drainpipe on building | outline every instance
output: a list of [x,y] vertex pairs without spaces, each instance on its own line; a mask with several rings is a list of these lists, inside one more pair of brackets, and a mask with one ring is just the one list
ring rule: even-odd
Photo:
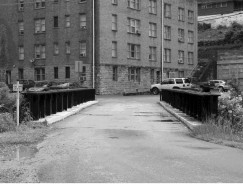
[[95,0],[93,0],[93,50],[92,48],[93,52],[93,57],[92,61],[93,59],[92,63],[93,77],[92,75],[93,79],[93,89],[95,89]]
[[161,83],[163,80],[163,64],[164,60],[163,62],[164,56],[164,0],[162,0],[161,3],[161,27],[162,25],[161,32]]

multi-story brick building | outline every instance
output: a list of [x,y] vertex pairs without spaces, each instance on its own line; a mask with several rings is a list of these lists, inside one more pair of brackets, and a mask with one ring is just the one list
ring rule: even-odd
[[77,81],[81,80],[84,86],[95,87],[98,94],[118,94],[124,91],[137,89],[142,90],[149,89],[151,84],[160,81],[163,67],[164,77],[175,76],[183,77],[188,75],[197,63],[197,2],[193,0],[164,0],[164,5],[162,0],[73,0],[0,0],[0,29],[2,33],[0,40],[2,47],[0,57],[0,64],[2,71],[6,73],[8,83],[20,78],[33,79],[37,81]]

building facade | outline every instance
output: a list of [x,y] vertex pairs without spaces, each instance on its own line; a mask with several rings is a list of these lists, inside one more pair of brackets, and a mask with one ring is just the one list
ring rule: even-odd
[[200,16],[204,16],[222,14],[228,14],[240,11],[243,11],[243,0],[198,0],[198,15]]
[[[164,0],[164,4],[159,0],[93,0],[15,0],[0,0],[0,37],[1,49],[0,56],[1,76],[6,76],[6,82],[11,83],[21,78],[39,81],[78,81],[87,87],[95,87],[97,94],[119,94],[125,91],[134,90],[148,90],[152,83],[160,82],[162,78],[169,77],[186,77],[197,64],[197,2],[193,0]],[[163,67],[163,77],[161,75]]]

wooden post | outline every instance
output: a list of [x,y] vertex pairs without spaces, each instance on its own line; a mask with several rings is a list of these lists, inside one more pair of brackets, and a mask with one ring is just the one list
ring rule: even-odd
[[19,126],[19,81],[17,81],[17,100],[16,104],[17,108],[17,126]]

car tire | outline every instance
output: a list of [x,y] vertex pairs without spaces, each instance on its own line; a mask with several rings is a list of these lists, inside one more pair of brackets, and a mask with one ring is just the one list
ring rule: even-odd
[[152,94],[155,95],[159,94],[159,89],[157,88],[152,88]]

